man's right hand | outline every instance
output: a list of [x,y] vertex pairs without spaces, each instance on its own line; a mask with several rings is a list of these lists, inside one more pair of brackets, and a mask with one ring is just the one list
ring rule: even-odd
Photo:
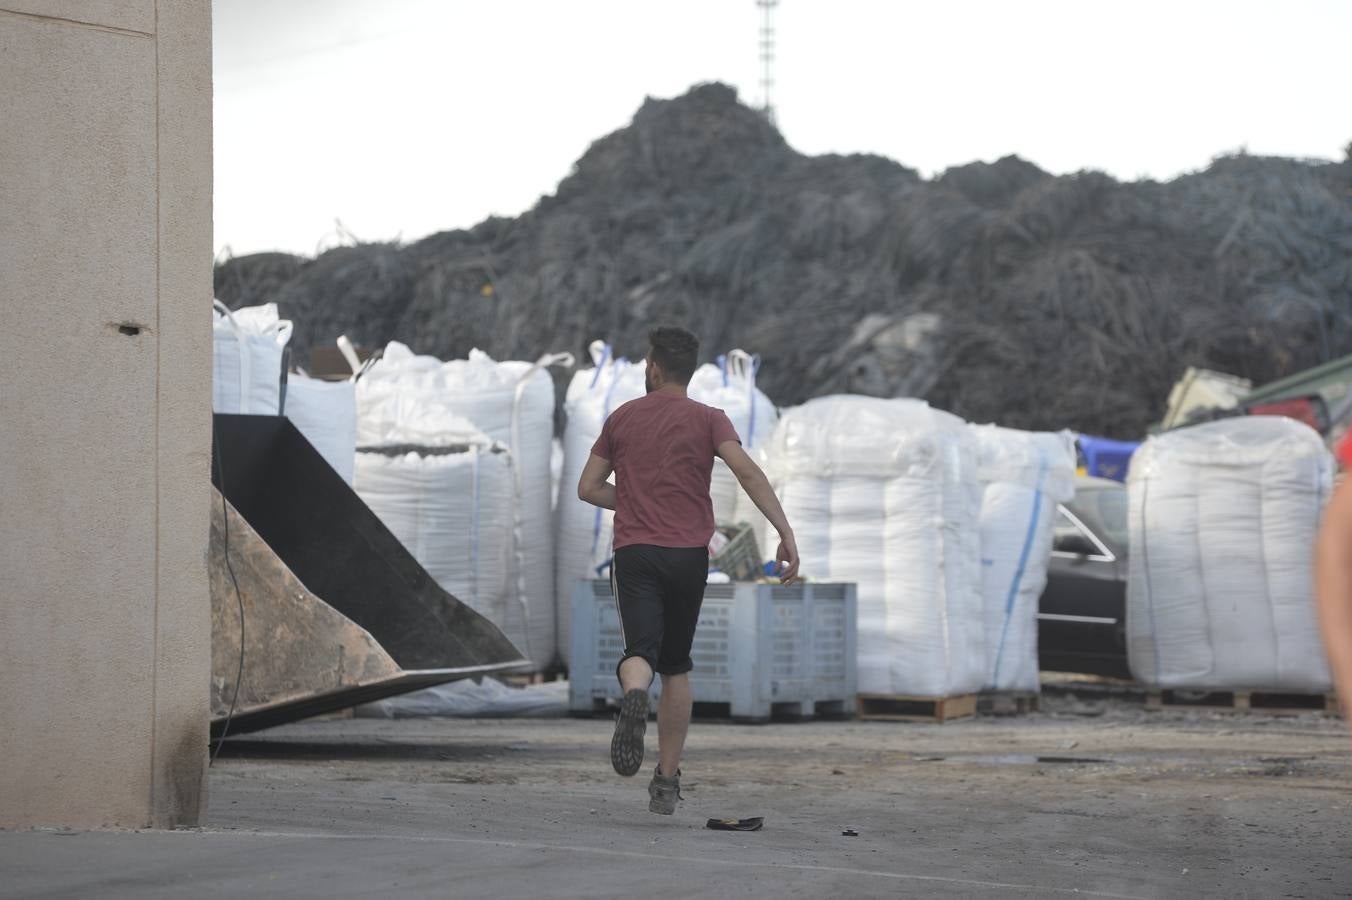
[[782,585],[792,584],[797,578],[800,562],[798,550],[794,539],[791,535],[781,540],[776,555],[777,570]]
[[798,548],[781,505],[764,473],[745,451],[739,442],[729,440],[718,447],[718,454],[726,463],[747,495],[782,539],[776,554],[777,571],[782,584],[788,585],[797,579],[799,564]]

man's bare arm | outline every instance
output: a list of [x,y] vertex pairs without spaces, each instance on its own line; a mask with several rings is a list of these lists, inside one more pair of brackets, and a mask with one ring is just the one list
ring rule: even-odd
[[610,461],[596,455],[592,454],[585,465],[580,477],[577,490],[578,498],[599,507],[613,511],[616,507],[616,487],[607,481],[613,470]]
[[785,584],[792,582],[797,576],[800,563],[796,540],[780,503],[763,471],[747,453],[738,441],[727,441],[718,447],[718,454],[729,467],[749,497],[779,534],[781,542],[776,552],[776,560],[780,564],[780,579]]
[[1316,548],[1316,594],[1323,639],[1338,695],[1346,713],[1352,713],[1352,481],[1345,481],[1337,487],[1325,513]]

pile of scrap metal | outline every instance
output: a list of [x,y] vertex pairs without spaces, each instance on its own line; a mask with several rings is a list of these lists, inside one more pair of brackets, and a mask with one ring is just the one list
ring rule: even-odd
[[[1249,380],[1221,372],[1189,367],[1170,392],[1165,416],[1150,432],[1156,434],[1220,419],[1254,415],[1280,416],[1300,421],[1318,432],[1330,446],[1343,436],[1352,422],[1352,356],[1346,356],[1255,389]],[[1131,456],[1141,444],[1080,435],[1077,444],[1080,473],[1124,481]]]
[[1188,367],[1183,376],[1170,391],[1165,415],[1157,427],[1157,431],[1165,431],[1184,426],[1240,414],[1239,403],[1253,388],[1249,380],[1210,370]]
[[1244,415],[1274,415],[1295,419],[1311,427],[1331,443],[1343,435],[1352,421],[1352,356],[1346,356],[1254,389],[1247,380],[1225,374],[1189,368],[1170,395],[1168,412],[1156,430],[1164,431],[1208,421]]
[[[1352,160],[1333,163],[1238,154],[1218,157],[1203,170],[1171,179],[1120,182],[1096,171],[1055,176],[1018,157],[956,166],[932,178],[868,153],[804,156],[729,86],[703,83],[675,100],[647,99],[628,126],[594,142],[553,192],[525,214],[407,242],[334,247],[313,259],[266,253],[221,261],[215,272],[216,295],[233,309],[274,301],[295,326],[291,348],[298,360],[343,332],[371,347],[399,339],[421,354],[459,360],[475,347],[499,359],[531,359],[545,347],[582,354],[598,333],[622,356],[641,357],[647,332],[657,315],[695,329],[705,347],[739,347],[766,357],[758,385],[785,407],[845,391],[881,397],[914,396],[966,419],[1031,430],[1073,429],[1120,439],[1139,438],[1157,420],[1171,383],[1187,364],[1236,373],[1261,384],[1352,349]],[[558,371],[555,382],[561,398],[568,378]]]
[[529,663],[495,625],[443,590],[285,417],[217,414],[214,418],[213,499],[210,551],[213,644],[211,702],[212,736],[251,731],[470,676],[528,667]]

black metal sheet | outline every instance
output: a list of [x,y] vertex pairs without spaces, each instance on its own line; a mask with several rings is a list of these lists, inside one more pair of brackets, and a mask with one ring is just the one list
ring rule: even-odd
[[[290,422],[285,417],[215,414],[212,481],[308,590],[372,635],[401,669],[426,673],[510,668],[527,664],[520,653],[496,626],[442,588]],[[439,681],[454,680],[453,673]]]

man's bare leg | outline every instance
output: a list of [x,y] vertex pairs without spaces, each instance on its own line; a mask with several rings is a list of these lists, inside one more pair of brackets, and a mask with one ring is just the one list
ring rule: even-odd
[[664,675],[658,710],[659,772],[669,778],[677,773],[692,714],[692,697],[688,672],[677,675]]
[[653,678],[653,670],[644,658],[637,656],[632,656],[622,662],[619,671],[619,679],[625,692],[636,689],[647,691]]

